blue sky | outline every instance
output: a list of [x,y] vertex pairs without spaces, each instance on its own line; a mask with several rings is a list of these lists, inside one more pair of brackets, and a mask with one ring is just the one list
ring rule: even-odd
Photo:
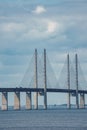
[[32,56],[34,52],[34,49],[37,48],[39,53],[41,54],[42,53],[44,48],[46,48],[50,60],[56,74],[56,75],[59,74],[65,60],[67,52],[68,53],[70,53],[71,57],[71,61],[74,57],[74,53],[75,55],[76,51],[79,55],[79,60],[81,64],[86,80],[87,78],[87,45],[87,1],[85,0],[43,0],[45,1],[39,0],[14,0],[16,1],[10,0],[0,0],[0,87],[6,87],[17,86],[21,80]]

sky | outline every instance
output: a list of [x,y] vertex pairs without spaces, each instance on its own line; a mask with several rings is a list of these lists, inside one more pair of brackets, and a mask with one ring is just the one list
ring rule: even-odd
[[42,54],[44,47],[47,51],[47,54],[54,70],[56,76],[58,77],[63,65],[66,58],[67,53],[71,54],[70,55],[71,60],[74,60],[75,53],[78,53],[79,60],[85,77],[87,79],[87,46],[87,0],[43,0],[45,1],[39,0],[14,0],[16,1],[10,0],[0,0],[0,87],[11,87],[18,86],[28,66],[32,56],[34,53],[34,49],[37,48],[38,52],[38,54]]

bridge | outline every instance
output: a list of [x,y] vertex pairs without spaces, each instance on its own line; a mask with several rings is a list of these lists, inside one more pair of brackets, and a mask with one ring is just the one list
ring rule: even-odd
[[[26,109],[28,110],[32,109],[32,93],[34,93],[34,109],[38,109],[38,96],[43,96],[44,98],[44,109],[47,109],[47,94],[50,93],[66,93],[67,95],[67,108],[71,109],[71,97],[72,95],[75,96],[76,100],[76,108],[85,108],[85,96],[87,93],[85,80],[82,77],[83,75],[79,73],[79,69],[81,69],[81,66],[80,68],[78,60],[78,56],[79,55],[75,54],[75,62],[74,67],[72,67],[70,61],[69,54],[67,55],[67,59],[65,63],[60,76],[59,81],[57,81],[52,69],[49,69],[51,67],[48,61],[46,53],[46,49],[44,49],[44,51],[43,58],[42,56],[39,61],[37,50],[38,49],[35,49],[35,52],[33,57],[32,60],[33,66],[31,63],[31,67],[29,67],[24,76],[21,82],[18,87],[0,88],[0,93],[2,93],[2,104],[1,109],[4,110],[8,110],[8,93],[10,92],[14,93],[14,110],[19,110],[20,108],[20,94],[21,92],[25,92],[26,94]],[[79,102],[79,94],[80,96],[80,105]],[[49,72],[47,71],[49,70]],[[62,81],[61,79],[62,77]],[[60,82],[60,86],[59,84]]]

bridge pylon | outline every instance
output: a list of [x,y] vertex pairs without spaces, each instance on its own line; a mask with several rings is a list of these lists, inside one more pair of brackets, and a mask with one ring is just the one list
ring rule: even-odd
[[[34,72],[35,76],[34,74],[35,79],[34,80],[34,84],[35,86],[33,87],[38,88],[38,70],[37,61],[38,63],[37,59],[38,61],[37,54],[37,49],[35,49],[35,74]],[[34,95],[34,109],[38,109],[38,92],[35,92]]]
[[[70,90],[70,66],[69,53],[67,56],[67,82],[68,90]],[[71,109],[69,108],[71,108],[70,99],[70,93],[68,93],[68,97],[67,108]]]
[[47,80],[46,67],[46,49],[44,49],[44,109],[47,109]]
[[76,78],[76,106],[77,110],[79,107],[79,103],[78,90],[78,57],[76,53],[75,55],[75,66]]

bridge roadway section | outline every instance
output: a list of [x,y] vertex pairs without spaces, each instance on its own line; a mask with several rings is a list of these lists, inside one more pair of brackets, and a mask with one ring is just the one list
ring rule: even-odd
[[[15,88],[0,88],[0,92],[40,92],[44,93],[44,88],[27,88],[17,87]],[[47,90],[46,88],[47,92],[53,92],[56,93],[54,92],[65,93],[76,93],[76,90],[74,89],[67,89],[53,88],[47,88]],[[78,93],[82,93],[87,94],[87,90],[78,90]]]
[[[32,98],[31,93],[33,92],[38,95],[39,94],[40,95],[44,96],[44,109],[47,109],[47,96],[46,96],[48,92],[51,93],[67,93],[68,95],[70,94],[76,97],[77,99],[77,90],[73,89],[66,89],[50,88],[45,89],[43,88],[27,88],[17,87],[15,88],[0,88],[0,92],[2,93],[2,104],[1,109],[4,110],[8,110],[8,92],[11,92],[9,93],[13,92],[14,94],[14,110],[19,110],[21,108],[20,105],[21,107],[20,102],[20,92],[25,92],[26,94],[26,109],[32,109]],[[85,96],[83,95],[87,94],[87,90],[78,90],[78,94],[80,94],[80,108],[85,108]],[[38,110],[38,97],[37,95],[37,99],[35,96],[34,101],[36,104],[34,104],[36,110],[37,108]],[[67,107],[70,108],[70,104],[71,103],[67,102]],[[69,95],[68,99],[70,97]],[[76,105],[77,107],[77,104]]]

